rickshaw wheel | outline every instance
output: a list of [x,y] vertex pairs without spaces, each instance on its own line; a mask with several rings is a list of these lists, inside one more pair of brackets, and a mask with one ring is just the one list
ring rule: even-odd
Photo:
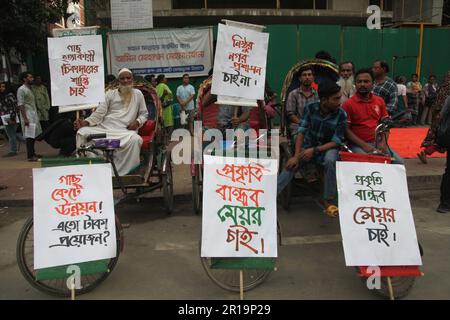
[[[408,295],[415,283],[417,277],[391,277],[391,282],[393,289],[394,299],[400,299]],[[381,277],[380,289],[376,289],[372,290],[376,294],[384,298],[390,298],[390,296],[387,277]],[[361,278],[361,281],[366,285],[367,278]]]
[[[292,180],[279,195],[281,204],[284,210],[288,211],[290,208],[292,193],[293,185]],[[289,147],[287,143],[281,143],[280,146],[280,153],[279,170],[279,175],[284,168],[285,168],[286,164],[286,163],[289,159],[290,155],[290,153],[288,149]]]
[[173,181],[172,166],[171,162],[170,157],[166,157],[166,170],[164,174],[163,172],[162,178],[162,182],[164,201],[166,209],[168,214],[171,214],[173,210],[174,203],[173,186]]
[[[240,292],[240,270],[228,269],[215,269],[211,268],[212,258],[206,257],[200,257],[202,265],[207,275],[215,284],[223,289],[234,292]],[[248,291],[255,288],[266,280],[273,270],[263,269],[245,269],[243,272],[243,290]],[[278,246],[281,246],[281,227],[277,220],[277,232]],[[199,242],[199,250],[201,255],[201,239]],[[272,259],[276,262],[277,258]]]
[[[66,286],[67,278],[50,280],[36,280],[35,278],[36,270],[34,270],[34,242],[33,217],[29,217],[22,228],[17,242],[16,253],[17,262],[20,270],[25,279],[35,288],[42,292],[53,296],[62,297],[71,297],[71,290]],[[120,222],[116,219],[116,247],[117,245],[116,257],[109,259],[108,266],[108,270],[105,272],[81,276],[80,282],[82,289],[75,289],[75,294],[78,295],[84,294],[90,292],[103,282],[110,274],[116,265],[120,254],[123,243],[121,228]]]
[[202,189],[201,191],[202,183],[202,177],[201,166],[199,165],[195,165],[196,169],[195,174],[192,178],[192,191],[193,201],[194,211],[197,215],[201,212],[202,194]]

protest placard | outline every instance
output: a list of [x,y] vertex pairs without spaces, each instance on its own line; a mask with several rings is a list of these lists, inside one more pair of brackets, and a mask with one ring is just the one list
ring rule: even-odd
[[116,256],[116,241],[114,207],[112,191],[111,164],[92,164],[33,169],[33,194],[34,204],[33,208],[34,224],[34,269],[38,269],[57,266],[111,258]]
[[57,38],[48,38],[49,63],[51,76],[51,84],[52,105],[62,107],[68,105],[98,103],[104,101],[104,73],[103,56],[102,39],[100,35],[86,35],[82,36],[72,36]]
[[276,202],[277,160],[267,159],[220,157],[204,155],[204,164],[202,242],[201,257],[277,257],[277,219]]
[[219,95],[251,99],[264,99],[264,93],[268,44],[269,34],[245,28],[241,28],[234,26],[219,24],[216,52],[214,60],[214,69],[211,93]]
[[346,265],[349,266],[418,266],[422,264],[408,192],[405,168],[401,165],[338,161],[337,166],[337,180],[339,196],[339,213]]

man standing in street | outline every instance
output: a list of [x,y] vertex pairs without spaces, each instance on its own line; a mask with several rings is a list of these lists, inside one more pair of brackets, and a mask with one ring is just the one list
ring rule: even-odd
[[23,72],[20,77],[20,79],[24,84],[18,89],[17,96],[18,106],[22,116],[21,123],[23,135],[26,139],[27,151],[27,157],[28,161],[37,161],[42,157],[35,153],[35,137],[42,133],[40,122],[35,102],[35,97],[31,89],[31,85],[34,79],[32,74],[28,72]]
[[378,60],[374,62],[372,69],[373,73],[375,77],[375,85],[373,91],[375,94],[383,99],[386,105],[389,115],[395,114],[397,107],[397,101],[398,97],[397,86],[395,82],[387,76],[389,69],[387,62]]
[[31,88],[36,100],[36,106],[41,126],[43,131],[45,131],[49,124],[49,118],[50,100],[48,94],[47,88],[42,82],[41,76],[37,75],[34,80],[34,83]]
[[341,101],[342,104],[350,98],[355,92],[354,77],[353,78],[354,72],[354,66],[352,62],[351,61],[348,61],[340,63],[339,68],[340,78],[337,83],[341,88],[341,92],[342,96]]
[[187,126],[185,125],[189,130],[192,136],[193,132],[193,123],[195,114],[194,101],[193,99],[195,94],[195,90],[193,86],[189,82],[189,74],[184,74],[182,78],[183,84],[177,88],[176,96],[178,101],[181,106],[181,112],[185,112],[187,116]]
[[[343,108],[347,114],[347,121],[346,138],[351,142],[349,146],[352,152],[361,153],[370,153],[376,151],[375,145],[376,145],[375,129],[382,120],[389,117],[384,100],[372,93],[373,83],[374,77],[370,69],[362,69],[357,72],[355,76],[356,82],[356,94],[344,103]],[[378,143],[378,147],[384,154],[388,154],[394,158],[393,164],[404,164],[402,158],[394,151],[387,147],[387,137],[382,136]]]
[[163,122],[164,128],[166,132],[166,137],[169,141],[174,127],[173,106],[173,95],[171,89],[167,85],[167,80],[164,74],[160,74],[157,78],[157,84],[156,89],[157,95],[160,99],[162,104],[163,110],[162,112],[163,116]]
[[311,85],[314,81],[314,76],[312,67],[305,67],[299,71],[299,78],[300,84],[299,88],[291,91],[288,96],[286,104],[286,115],[288,123],[288,128],[290,136],[294,139],[297,134],[298,129],[304,110],[305,106],[310,103],[318,101],[319,97],[317,91],[313,89]]
[[417,124],[417,120],[419,113],[419,108],[421,97],[422,90],[422,86],[420,82],[418,80],[418,75],[416,74],[412,74],[411,79],[406,85],[407,89],[407,93],[408,107],[412,117],[412,124],[415,125]]

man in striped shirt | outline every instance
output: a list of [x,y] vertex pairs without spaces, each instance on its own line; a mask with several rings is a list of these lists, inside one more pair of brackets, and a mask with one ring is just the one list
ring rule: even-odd
[[374,62],[372,69],[375,77],[375,85],[373,91],[373,93],[382,98],[386,105],[390,116],[397,111],[397,101],[398,97],[397,86],[393,80],[387,76],[389,69],[387,62],[378,60]]

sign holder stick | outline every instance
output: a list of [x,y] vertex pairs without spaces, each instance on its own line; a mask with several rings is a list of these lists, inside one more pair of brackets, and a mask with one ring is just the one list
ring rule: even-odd
[[72,278],[71,289],[71,300],[74,301],[75,299],[75,277]]
[[243,270],[240,270],[240,300],[244,300],[244,293],[243,276]]
[[389,275],[387,278],[389,292],[390,298],[390,300],[395,300],[394,295],[391,279],[391,278]]

